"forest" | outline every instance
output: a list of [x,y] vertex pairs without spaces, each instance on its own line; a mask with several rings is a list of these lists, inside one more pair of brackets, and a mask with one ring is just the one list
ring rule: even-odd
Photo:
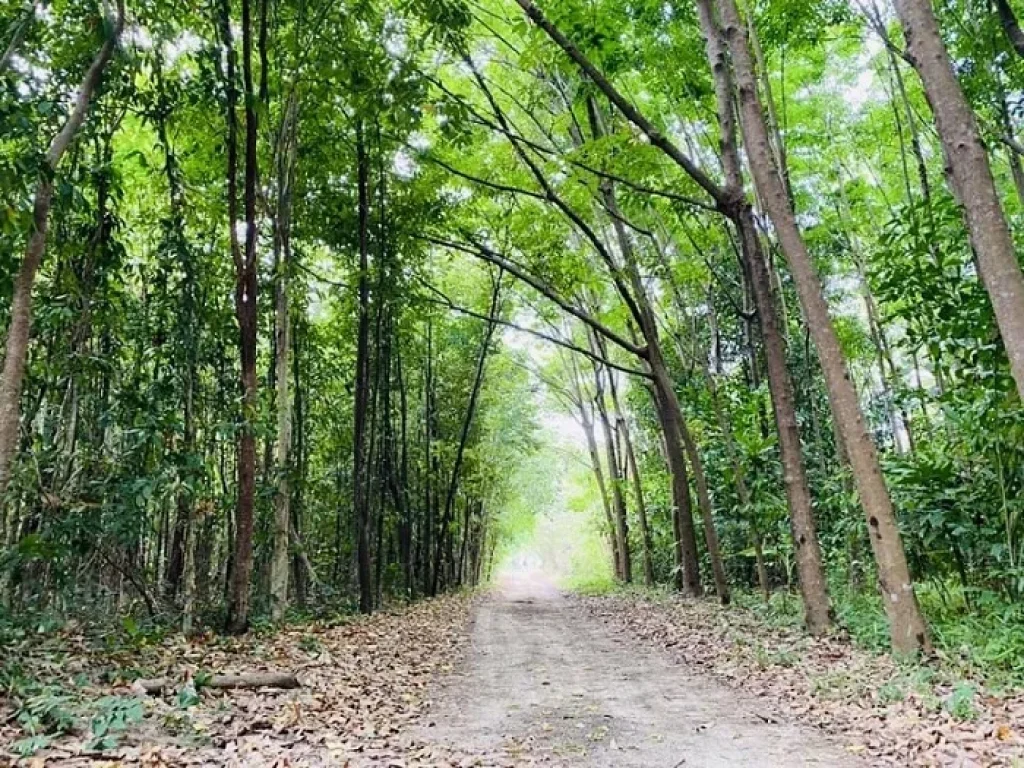
[[[795,719],[850,740],[845,755],[884,765],[1011,765],[1024,756],[1024,280],[1024,3],[1008,0],[0,0],[0,328],[0,761],[122,759],[126,765],[228,764],[272,764],[347,765],[634,765],[625,758],[585,762],[629,739],[594,726],[586,756],[460,753],[454,744],[412,747],[403,734],[431,707],[430,686],[473,654],[490,622],[506,622],[510,660],[539,628],[519,615],[532,605],[638,635],[710,674],[702,632],[784,639],[785,650],[744,655],[775,685],[806,685],[818,707],[849,706],[859,695],[943,722],[868,738],[862,721]],[[224,734],[210,702],[218,695],[275,723]],[[300,722],[300,703],[345,744],[281,742]],[[852,657],[871,669],[860,688],[832,679]],[[799,666],[822,665],[821,678],[790,680]],[[927,670],[926,694],[902,689]],[[143,730],[159,719],[178,741]],[[655,683],[654,660],[635,673]]]

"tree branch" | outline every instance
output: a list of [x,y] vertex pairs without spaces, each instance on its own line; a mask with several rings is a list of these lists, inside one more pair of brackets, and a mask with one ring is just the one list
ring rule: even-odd
[[597,356],[591,351],[560,338],[498,318],[491,318],[486,315],[458,305],[439,289],[422,278],[418,278],[423,285],[439,298],[433,299],[426,297],[427,301],[447,308],[457,313],[476,319],[495,323],[504,327],[527,334],[565,349],[582,355],[599,363],[627,374],[650,379],[651,375],[647,372],[621,365],[602,357]]
[[682,168],[715,202],[720,211],[728,211],[732,204],[726,191],[708,176],[670,140],[665,136],[620,93],[583,53],[550,22],[532,0],[516,0],[527,16],[551,38],[585,73],[626,118],[644,133],[653,145],[659,148]]
[[569,302],[558,294],[554,289],[516,264],[482,244],[474,242],[469,245],[424,234],[420,238],[435,245],[471,255],[503,268],[505,271],[531,286],[566,312],[584,323],[620,347],[644,360],[648,353],[647,349],[630,342]]

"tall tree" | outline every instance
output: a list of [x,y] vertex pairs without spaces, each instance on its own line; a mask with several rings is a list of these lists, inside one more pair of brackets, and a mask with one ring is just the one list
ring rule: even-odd
[[786,256],[825,378],[833,414],[847,450],[870,531],[883,599],[890,624],[893,649],[910,652],[930,647],[927,628],[917,601],[893,507],[879,463],[876,448],[865,424],[863,413],[822,291],[821,280],[812,261],[796,219],[787,190],[775,162],[755,77],[747,34],[734,0],[719,0],[721,19],[731,55],[738,93],[738,108],[745,149],[760,199],[773,223],[783,252]]
[[21,418],[21,397],[32,324],[32,293],[37,273],[46,249],[50,212],[54,192],[55,176],[62,159],[88,117],[91,104],[116,47],[124,26],[124,2],[117,0],[115,19],[106,21],[107,31],[105,39],[83,76],[71,110],[61,129],[53,139],[46,152],[34,196],[32,226],[15,280],[5,347],[4,363],[0,378],[0,497],[4,494],[8,485],[19,439]]
[[[906,56],[919,75],[934,116],[949,171],[951,186],[962,207],[976,257],[979,274],[991,301],[1019,394],[1024,399],[1024,280],[991,169],[989,156],[974,115],[955,74],[930,0],[896,0],[895,5],[907,42]],[[1012,15],[1012,10],[1003,2],[998,4],[1005,26]],[[1009,23],[1008,30],[1016,28]]]
[[[253,561],[253,534],[256,487],[256,414],[258,406],[257,378],[257,227],[256,223],[257,181],[257,116],[254,90],[251,0],[242,0],[241,13],[243,88],[245,122],[244,221],[244,250],[235,246],[236,286],[235,293],[236,315],[239,328],[239,347],[241,366],[242,407],[238,453],[239,485],[228,604],[227,629],[238,634],[248,629]],[[233,80],[233,72],[229,0],[225,0],[222,25],[226,30],[225,36],[228,53],[228,79]],[[228,82],[229,123],[235,121],[235,84]],[[229,212],[230,225],[233,231],[239,224]],[[229,181],[229,196],[233,197],[233,181]]]

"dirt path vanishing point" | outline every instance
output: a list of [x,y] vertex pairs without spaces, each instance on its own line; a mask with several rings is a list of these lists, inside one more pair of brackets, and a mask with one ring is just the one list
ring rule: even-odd
[[664,768],[719,767],[778,768],[796,766],[847,768],[864,765],[816,730],[775,722],[763,704],[671,663],[667,657],[617,634],[584,614],[537,573],[505,578],[476,608],[468,656],[462,670],[443,685],[427,725],[417,735],[467,752],[495,756],[488,765],[536,765]]

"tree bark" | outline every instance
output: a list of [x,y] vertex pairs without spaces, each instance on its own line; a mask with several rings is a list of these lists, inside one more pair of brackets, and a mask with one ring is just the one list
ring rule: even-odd
[[1024,31],[1022,31],[1017,18],[1010,4],[1009,0],[995,0],[997,10],[1001,24],[1009,42],[1012,47],[1019,56],[1024,57]]
[[[615,544],[614,548],[617,554],[617,576],[624,583],[632,583],[632,561],[629,543],[629,534],[627,510],[622,487],[623,482],[615,437],[605,400],[605,395],[602,371],[600,365],[595,362],[593,366],[595,389],[593,402],[603,430],[612,501]],[[591,333],[591,344],[597,349],[597,342]]]
[[17,448],[20,430],[20,400],[27,359],[32,319],[32,293],[36,275],[46,250],[49,216],[54,189],[54,176],[62,158],[88,116],[90,104],[113,54],[124,25],[124,0],[118,0],[116,14],[110,34],[98,51],[83,77],[72,109],[64,125],[52,141],[45,156],[45,164],[34,195],[32,230],[27,242],[23,258],[15,278],[2,372],[0,372],[0,499],[6,493]]
[[[714,75],[722,157],[729,197],[736,201],[730,214],[740,238],[740,253],[757,314],[764,346],[769,388],[774,412],[792,533],[804,605],[805,623],[809,631],[815,634],[825,633],[831,625],[831,610],[808,482],[798,430],[793,382],[786,363],[786,341],[780,327],[770,278],[750,205],[745,199],[733,108],[733,85],[724,38],[710,0],[699,0],[698,8],[706,41],[708,59]],[[761,539],[755,530],[755,545]]]
[[[292,431],[292,401],[289,383],[290,357],[292,353],[288,271],[290,267],[291,201],[292,180],[296,153],[295,124],[297,105],[296,97],[293,91],[287,101],[277,148],[277,179],[278,189],[274,227],[275,262],[277,271],[275,290],[275,328],[277,336],[275,346],[275,401],[277,405],[277,430],[274,461],[277,474],[274,507],[273,548],[270,567],[271,618],[276,622],[282,621],[288,606],[289,572],[289,548],[291,490],[290,485]],[[265,72],[261,76],[261,89],[265,89]]]
[[369,332],[370,320],[369,273],[369,165],[361,121],[356,125],[359,222],[359,265],[357,347],[354,422],[353,496],[357,551],[357,569],[360,597],[360,609],[365,615],[373,611],[373,593],[370,545],[370,522],[369,459],[367,453],[367,420],[370,392]]
[[[239,437],[238,494],[234,543],[227,616],[227,631],[240,634],[248,630],[253,557],[253,533],[255,500],[256,450],[255,423],[258,406],[257,379],[257,289],[256,238],[257,120],[253,94],[251,0],[242,0],[243,83],[245,108],[245,159],[244,190],[245,240],[243,254],[238,254],[237,241],[235,246],[236,272],[235,306],[240,335],[239,340],[242,394],[242,423]],[[234,82],[229,84],[229,120],[234,120]],[[228,38],[230,42],[230,7],[223,9]],[[230,61],[234,54],[229,45],[229,73],[233,68]],[[232,215],[230,223],[233,232],[236,227],[236,219]],[[233,180],[229,185],[229,196],[233,193]]]
[[594,429],[594,421],[587,406],[577,369],[574,362],[570,372],[573,389],[573,393],[580,416],[580,420],[585,436],[592,467],[605,515],[608,536],[612,553],[613,570],[616,578],[621,580],[620,559],[616,529]]
[[[921,78],[925,93],[933,112],[944,152],[950,184],[963,209],[982,282],[989,294],[1019,395],[1024,399],[1024,280],[992,173],[988,155],[976,119],[955,75],[930,0],[896,0],[895,5],[907,42],[907,57]],[[1004,8],[1000,7],[1000,15],[1006,23]]]
[[7,30],[10,34],[9,42],[0,58],[0,74],[4,73],[28,32],[35,17],[35,7],[31,5],[23,11],[21,17],[10,24]]
[[[894,511],[878,460],[876,448],[866,427],[858,398],[823,295],[821,282],[800,231],[784,185],[772,157],[768,134],[754,76],[748,41],[734,0],[719,0],[725,36],[731,53],[738,91],[739,114],[746,151],[754,180],[788,262],[809,329],[816,345],[835,419],[850,452],[851,464],[870,529],[885,604],[890,624],[893,649],[903,652],[912,652],[929,647],[927,628],[918,605]],[[1022,310],[1021,340],[1024,340],[1024,314]]]
[[654,586],[655,580],[653,561],[653,544],[644,495],[642,481],[628,425],[622,417],[620,412],[619,418],[624,438],[624,449],[626,453],[628,470],[633,480],[633,484],[641,535],[644,582],[646,586]]

